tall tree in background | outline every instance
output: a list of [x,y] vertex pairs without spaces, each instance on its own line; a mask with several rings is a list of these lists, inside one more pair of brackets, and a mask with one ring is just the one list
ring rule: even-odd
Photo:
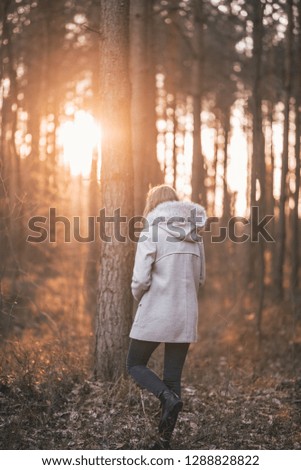
[[[5,0],[2,10],[3,19],[2,28],[1,60],[2,98],[1,120],[0,157],[1,186],[0,193],[0,216],[3,211],[3,218],[0,224],[0,231],[3,238],[0,243],[3,244],[3,260],[7,255],[7,250],[8,246],[13,249],[17,248],[17,244],[20,240],[19,221],[16,209],[19,190],[21,183],[20,158],[15,145],[15,135],[17,128],[17,113],[18,109],[17,100],[18,90],[16,64],[13,48],[13,28],[9,19],[13,6],[11,0]],[[15,251],[13,255],[14,262],[18,262]],[[10,223],[13,219],[14,223]]]
[[193,56],[192,79],[191,91],[193,100],[193,151],[192,174],[192,199],[197,202],[200,202],[204,205],[206,205],[205,171],[204,158],[202,149],[201,134],[201,111],[202,89],[203,59],[203,28],[204,24],[203,13],[203,0],[192,0],[192,11],[194,27],[192,43],[194,58]]
[[[257,207],[259,214],[265,214],[265,197],[266,199],[265,188],[266,173],[265,166],[265,147],[262,123],[262,72],[263,50],[263,40],[264,30],[263,26],[264,10],[264,6],[259,2],[254,2],[253,9],[253,52],[254,72],[251,105],[253,120],[252,153],[250,209]],[[259,275],[257,284],[259,288],[258,297],[257,320],[257,330],[259,334],[261,330],[261,322],[264,294],[265,261],[264,256],[264,241],[261,236],[257,244],[251,237],[250,254],[250,276],[252,281],[255,282],[255,274]]]
[[7,154],[5,132],[6,123],[5,125],[7,109],[7,99],[5,96],[5,89],[4,85],[6,77],[6,73],[4,63],[6,56],[5,52],[6,48],[5,44],[7,41],[8,31],[7,18],[10,1],[6,0],[1,6],[1,18],[2,26],[1,45],[0,66],[1,92],[2,97],[1,122],[0,156],[0,257],[2,264],[0,274],[0,280],[2,279],[4,268],[5,270],[5,261],[7,254],[7,244],[8,240],[7,225],[9,221],[8,192],[8,164],[9,160]]
[[168,5],[168,18],[164,18],[167,23],[165,27],[166,31],[166,42],[164,58],[165,85],[167,93],[166,98],[166,116],[170,124],[166,126],[167,128],[171,127],[172,131],[172,141],[170,142],[172,158],[171,164],[173,175],[173,187],[177,189],[178,165],[178,156],[177,135],[179,130],[178,115],[177,117],[180,94],[182,86],[181,80],[182,70],[181,62],[183,57],[182,52],[183,38],[184,34],[182,29],[179,3],[175,0],[169,0]]
[[146,176],[147,158],[145,142],[147,131],[148,117],[147,96],[147,83],[148,67],[147,58],[148,36],[147,28],[148,18],[148,2],[142,2],[138,0],[132,0],[130,3],[130,71],[132,87],[131,113],[132,133],[132,148],[134,168],[134,199],[135,213],[142,214],[143,206],[143,198],[146,192]]
[[[253,144],[252,159],[251,188],[250,201],[250,207],[255,206],[260,200],[264,202],[265,194],[265,165],[264,142],[264,138],[262,126],[262,71],[263,49],[263,37],[264,31],[263,26],[264,6],[259,2],[254,2],[253,9],[253,38],[254,50],[253,54],[254,72],[252,92],[251,103],[251,107],[253,118],[253,127],[252,146]],[[257,199],[257,192],[258,188],[260,194]]]
[[123,373],[125,366],[125,357],[128,341],[128,334],[132,318],[132,299],[130,287],[133,259],[133,247],[127,235],[128,220],[133,214],[133,167],[131,153],[130,103],[129,58],[129,0],[113,0],[109,2],[101,0],[102,40],[101,66],[102,116],[102,158],[101,181],[101,203],[107,215],[112,216],[116,210],[120,210],[121,216],[127,216],[127,223],[122,223],[121,235],[125,235],[125,241],[121,242],[118,233],[114,233],[118,223],[115,212],[116,224],[108,224],[104,227],[103,236],[111,237],[110,241],[103,241],[101,248],[101,263],[100,267],[96,333],[96,376],[103,379],[115,379]]
[[142,215],[145,196],[149,186],[161,182],[159,166],[157,159],[156,146],[156,117],[154,112],[156,103],[155,78],[155,69],[152,54],[151,39],[152,41],[151,29],[153,20],[152,1],[131,0],[130,5],[130,64],[132,91],[131,109],[132,133],[132,149],[134,165],[134,190],[135,214]]
[[287,182],[288,166],[289,144],[290,114],[290,104],[292,84],[292,54],[293,32],[293,0],[287,0],[286,9],[288,22],[286,32],[286,49],[285,53],[284,80],[284,118],[283,141],[281,176],[279,207],[279,216],[277,234],[278,249],[275,276],[275,285],[277,296],[282,297],[283,293],[283,277],[285,257],[286,228],[285,226],[286,222],[285,218],[286,214],[286,205],[288,193]]
[[296,89],[295,102],[295,160],[295,185],[293,197],[294,203],[292,214],[292,232],[291,255],[291,262],[292,266],[291,271],[291,287],[294,297],[298,289],[299,278],[298,274],[299,268],[299,220],[298,215],[300,188],[300,172],[301,168],[300,164],[301,156],[300,152],[301,126],[300,118],[301,110],[301,2],[298,2],[298,32],[296,36],[296,41],[297,45],[296,52],[296,71],[295,75],[296,79],[295,85]]
[[148,6],[148,14],[147,29],[148,37],[147,60],[147,65],[148,63],[146,81],[147,87],[146,92],[148,115],[148,125],[146,137],[147,158],[148,158],[146,169],[146,173],[148,174],[147,189],[148,191],[150,185],[152,186],[163,183],[164,179],[163,173],[160,167],[157,156],[157,134],[156,119],[157,121],[156,106],[157,93],[156,86],[156,78],[157,68],[155,50],[155,38],[156,34],[155,23],[155,18],[154,10],[155,0],[151,0],[147,2]]

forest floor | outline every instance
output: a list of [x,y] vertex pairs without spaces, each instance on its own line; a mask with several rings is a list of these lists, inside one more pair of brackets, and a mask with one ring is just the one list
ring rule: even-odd
[[[3,310],[10,321],[2,324],[8,329],[1,342],[0,423],[0,449],[147,449],[155,437],[159,411],[158,400],[145,391],[141,391],[130,379],[122,379],[116,383],[101,383],[93,379],[93,311],[90,315],[86,296],[94,296],[84,288],[87,266],[77,253],[78,247],[64,247],[64,257],[59,246],[55,245],[47,249],[39,247],[33,249],[30,258],[35,268],[15,281],[15,294],[6,295]],[[256,316],[246,294],[239,287],[239,266],[232,276],[227,275],[228,265],[208,256],[207,283],[200,295],[199,341],[190,347],[183,375],[183,394],[184,408],[179,418],[172,442],[173,449],[301,449],[301,337],[300,314],[293,316],[289,299],[277,304],[267,297],[263,316],[261,342],[256,334]],[[160,373],[162,362],[162,346],[151,359],[151,366]]]

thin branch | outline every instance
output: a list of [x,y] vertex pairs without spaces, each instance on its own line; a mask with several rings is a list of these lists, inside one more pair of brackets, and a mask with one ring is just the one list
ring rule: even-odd
[[92,32],[100,36],[101,38],[102,36],[102,34],[100,30],[95,29],[91,27],[86,23],[82,25],[81,24],[81,28],[86,31]]

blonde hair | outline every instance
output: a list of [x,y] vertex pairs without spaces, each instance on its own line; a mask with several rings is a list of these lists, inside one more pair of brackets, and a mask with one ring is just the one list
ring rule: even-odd
[[155,207],[161,203],[169,201],[178,201],[179,199],[175,189],[170,186],[165,184],[160,184],[162,185],[155,186],[150,189],[147,195],[146,200],[145,208],[144,210],[143,217],[146,217]]

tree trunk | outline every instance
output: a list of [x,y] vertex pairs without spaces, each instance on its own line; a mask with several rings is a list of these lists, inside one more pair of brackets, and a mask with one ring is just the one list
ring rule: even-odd
[[147,190],[149,189],[149,185],[153,186],[158,184],[162,184],[164,180],[163,174],[157,156],[157,128],[156,123],[157,119],[156,108],[157,93],[156,82],[156,63],[155,42],[156,32],[154,18],[154,0],[147,1],[148,11],[147,21],[148,41],[148,65],[146,81],[147,86],[146,93],[147,98],[148,120],[146,140],[148,159],[147,172],[148,176],[147,180]]
[[230,195],[228,189],[228,184],[227,180],[228,180],[227,174],[228,166],[228,151],[229,143],[230,121],[230,111],[226,113],[225,117],[224,140],[224,151],[223,174],[223,216],[225,223],[230,215]]
[[295,189],[293,197],[294,201],[294,208],[292,214],[292,234],[291,257],[291,288],[294,293],[298,290],[298,282],[299,260],[299,224],[298,209],[299,205],[300,183],[300,136],[301,132],[300,119],[300,99],[298,104],[295,109],[296,117],[295,123],[296,129],[295,157],[296,161],[295,174]]
[[145,171],[147,164],[147,158],[145,140],[147,133],[148,112],[146,83],[147,77],[147,43],[148,39],[147,28],[147,2],[142,2],[138,0],[132,0],[130,3],[130,72],[132,87],[131,116],[132,126],[132,147],[134,170],[134,198],[135,214],[142,215],[146,190],[146,176]]
[[[88,244],[86,261],[85,272],[85,305],[87,310],[94,318],[96,313],[97,297],[97,288],[98,266],[98,259],[97,255],[99,247],[99,239],[97,231],[95,231],[93,240]],[[88,211],[90,217],[97,217],[99,208],[99,193],[98,170],[98,152],[96,148],[94,148],[90,175]]]
[[177,188],[177,163],[178,165],[177,158],[178,151],[177,148],[177,140],[176,138],[178,129],[177,114],[177,95],[175,94],[173,99],[172,108],[172,112],[173,132],[173,146],[172,150],[173,160],[173,186],[176,190]]
[[280,195],[279,204],[279,217],[277,231],[278,253],[276,262],[275,279],[275,288],[277,297],[283,297],[283,277],[285,257],[285,251],[286,231],[285,224],[286,212],[287,190],[288,157],[289,147],[289,121],[292,74],[292,50],[293,28],[293,0],[287,0],[287,7],[288,23],[286,33],[285,73],[284,94],[284,119],[283,142]]
[[299,206],[300,182],[300,161],[301,157],[300,148],[301,124],[300,119],[301,95],[301,5],[299,1],[298,8],[298,19],[299,23],[298,42],[296,64],[296,72],[295,76],[297,77],[296,84],[295,118],[295,133],[296,137],[295,146],[295,190],[293,195],[294,203],[294,207],[292,213],[292,233],[291,256],[291,288],[293,295],[298,291],[299,277],[298,279],[299,263],[299,216],[298,212]]
[[192,5],[194,21],[194,30],[192,42],[194,53],[192,72],[192,86],[193,108],[193,148],[192,171],[192,200],[199,202],[206,206],[205,170],[204,157],[202,152],[201,129],[201,109],[202,91],[203,57],[203,2],[201,1],[194,0]]
[[213,215],[215,212],[215,202],[216,198],[217,180],[218,159],[219,153],[219,135],[220,129],[219,122],[220,121],[216,120],[215,132],[214,139],[214,152],[213,169],[214,171],[212,189],[212,208],[211,210]]
[[[85,275],[85,307],[93,319],[97,312],[97,284],[99,269],[99,264],[98,254],[100,247],[99,234],[97,229],[94,233],[94,240],[89,245],[87,252]],[[89,194],[89,200],[88,204],[89,215],[95,217],[98,215],[100,194],[99,177],[100,155],[97,145],[93,150],[91,169],[90,173]],[[99,63],[95,61],[92,71],[92,91],[93,93],[92,114],[98,125],[100,125],[101,114],[100,91],[100,70]],[[99,5],[93,2],[90,7],[91,9],[90,17],[95,19],[96,24],[100,24],[100,12]],[[93,48],[93,57],[99,58],[101,53],[101,41],[94,41]]]
[[[263,28],[263,6],[258,2],[254,2],[254,24],[253,33],[254,49],[253,53],[254,61],[254,75],[252,95],[253,129],[253,153],[252,166],[251,189],[251,207],[256,205],[260,200],[263,202],[265,198],[265,151],[264,138],[262,126],[262,58]],[[256,188],[258,180],[260,191],[260,195],[257,200]]]
[[[269,214],[274,214],[275,205],[274,192],[274,180],[275,160],[273,138],[273,106],[271,102],[267,105],[269,106],[267,120],[268,118],[268,125],[270,128],[270,135],[268,144],[269,150],[270,160],[269,164],[266,169],[266,184],[267,188],[266,195],[266,207]],[[272,227],[274,222],[274,218],[270,223],[270,227]],[[274,231],[272,229],[272,236]]]
[[158,183],[156,176],[159,166],[157,159],[156,146],[157,133],[156,130],[155,102],[156,98],[155,83],[155,73],[152,54],[150,29],[152,21],[152,2],[148,1],[132,0],[130,4],[130,65],[132,89],[132,104],[131,109],[132,131],[132,147],[134,167],[134,191],[135,213],[142,216],[145,201],[145,197],[150,185]]
[[23,209],[20,205],[20,186],[21,182],[20,167],[20,162],[15,143],[15,135],[17,128],[17,76],[13,61],[12,40],[11,28],[8,22],[8,18],[11,0],[6,0],[3,9],[3,20],[1,66],[1,79],[9,78],[9,89],[3,97],[1,113],[2,113],[1,125],[0,160],[1,181],[0,182],[0,213],[1,217],[0,228],[1,246],[0,250],[1,258],[4,267],[9,251],[13,254],[13,258],[16,270],[18,267],[18,262],[20,235],[20,231],[22,224],[22,219],[17,212],[17,207]]
[[1,6],[2,31],[1,52],[1,64],[0,62],[1,72],[2,88],[1,93],[3,97],[1,112],[1,127],[0,150],[0,259],[1,263],[0,274],[0,282],[5,270],[8,251],[8,246],[9,210],[9,164],[10,156],[8,150],[9,149],[8,142],[6,138],[6,134],[9,133],[9,123],[11,119],[11,106],[12,104],[9,95],[5,97],[4,94],[4,83],[3,81],[6,77],[5,65],[7,44],[9,34],[7,18],[10,4],[10,0],[6,0],[3,6]]
[[[253,150],[252,155],[250,209],[258,205],[259,214],[264,215],[266,210],[265,197],[265,181],[266,177],[265,162],[265,147],[262,118],[262,68],[263,36],[264,32],[263,28],[264,6],[259,2],[254,2],[253,11],[253,39],[254,47],[253,51],[254,69],[254,74],[251,106],[252,104],[253,124],[252,146]],[[251,237],[250,251],[249,278],[253,283],[256,277],[258,292],[256,298],[258,299],[257,310],[257,333],[260,341],[261,335],[261,326],[262,314],[265,290],[265,248],[264,241],[260,235],[258,242]],[[260,195],[257,194],[257,182],[259,185],[260,191]]]
[[[43,86],[43,57],[45,53],[43,30],[43,20],[38,22],[40,28],[36,31],[40,36],[39,42],[35,41],[35,36],[31,36],[32,42],[30,59],[28,62],[28,84],[27,84],[25,97],[26,101],[26,109],[28,113],[27,127],[27,131],[31,136],[31,148],[28,160],[30,165],[29,177],[33,184],[36,184],[37,175],[40,169],[39,167],[40,159],[39,153],[40,145],[40,130],[42,115],[43,105],[45,97],[42,96]],[[35,17],[34,20],[39,21]],[[38,11],[37,18],[40,12]]]
[[[266,210],[268,215],[274,215],[275,211],[274,184],[275,159],[273,139],[273,103],[269,101],[268,105],[267,120],[267,124],[266,128],[269,129],[269,138],[264,139],[267,141],[266,150],[269,156],[269,161],[266,167]],[[275,267],[275,243],[269,243],[267,247],[266,247],[270,254],[268,264],[269,277],[272,281]],[[273,218],[269,224],[269,232],[274,239],[275,237],[275,219]]]
[[59,53],[65,34],[65,26],[60,13],[60,8],[63,8],[64,0],[58,0],[54,2],[50,0],[40,0],[39,6],[42,16],[43,33],[41,36],[42,45],[44,49],[41,74],[41,94],[44,105],[40,115],[44,116],[51,125],[50,129],[47,128],[45,137],[46,143],[45,147],[46,161],[44,166],[45,170],[44,176],[46,192],[57,189],[57,147],[56,134],[59,122],[59,116],[60,104],[62,100],[61,91],[61,87],[62,77],[60,76],[61,66],[60,61],[62,58]]
[[[103,379],[114,380],[121,376],[125,369],[125,362],[128,344],[128,336],[132,318],[132,299],[130,286],[133,264],[133,245],[128,236],[128,226],[129,218],[133,216],[133,165],[131,155],[130,98],[129,63],[129,0],[101,0],[102,42],[101,64],[102,116],[102,151],[101,190],[102,206],[105,210],[107,216],[113,216],[115,211],[120,209],[120,215],[127,218],[127,223],[119,223],[115,212],[115,223],[102,224],[102,236],[111,237],[111,242],[103,241],[101,247],[100,269],[98,285],[98,298],[96,328],[96,365],[95,369],[96,377]],[[125,236],[125,240],[121,242],[121,236]],[[116,233],[121,225],[120,234]],[[114,237],[114,228],[117,230]]]

